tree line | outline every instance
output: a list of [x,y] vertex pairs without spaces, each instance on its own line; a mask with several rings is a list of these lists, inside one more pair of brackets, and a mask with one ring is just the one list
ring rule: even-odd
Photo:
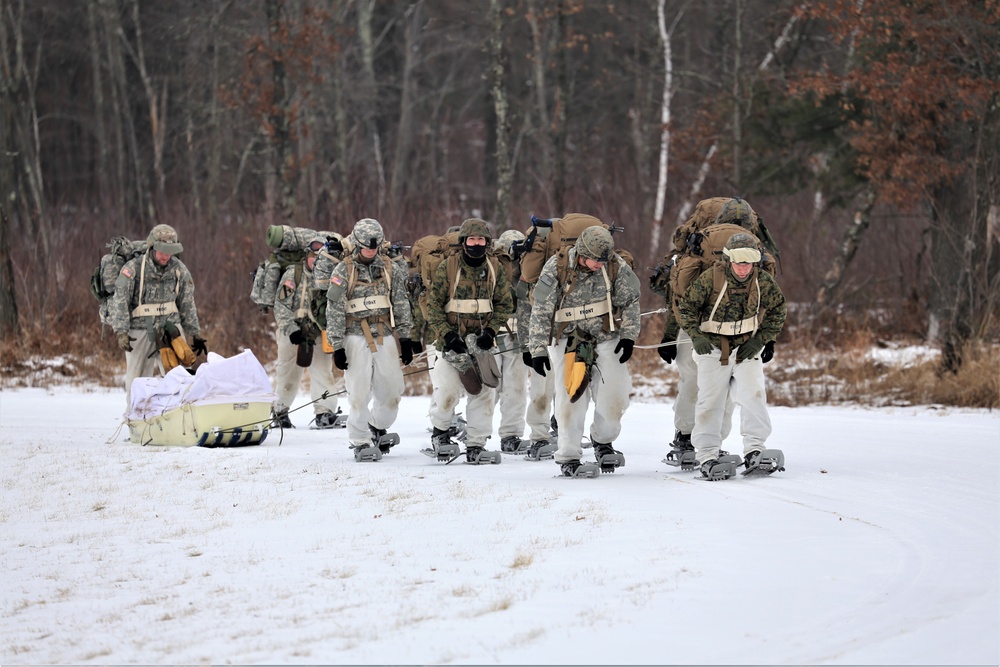
[[[673,230],[703,196],[743,196],[761,213],[782,248],[780,283],[793,301],[807,303],[810,317],[821,319],[850,310],[885,313],[890,329],[913,331],[943,344],[945,365],[957,369],[967,340],[996,340],[1000,272],[999,65],[1000,5],[989,0],[307,0],[79,0],[0,0],[0,193],[0,335],[8,340],[28,327],[95,320],[78,298],[107,239],[120,233],[139,239],[158,221],[176,225],[191,255],[226,244],[229,269],[245,274],[262,251],[263,227],[281,222],[344,232],[360,217],[375,217],[406,242],[478,214],[501,230],[525,227],[531,216],[583,211],[627,227],[623,239],[646,270],[668,251]],[[216,285],[217,257],[188,257]],[[241,289],[226,287],[226,300],[237,301]]]

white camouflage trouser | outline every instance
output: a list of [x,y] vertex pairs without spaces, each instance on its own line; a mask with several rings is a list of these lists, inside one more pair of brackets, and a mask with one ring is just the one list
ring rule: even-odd
[[630,374],[627,365],[619,362],[619,353],[613,352],[619,341],[617,337],[596,345],[597,359],[590,378],[589,390],[575,403],[570,402],[564,379],[566,338],[559,340],[555,346],[549,346],[548,351],[554,384],[555,412],[559,427],[558,448],[553,457],[557,463],[581,459],[583,453],[581,444],[589,403],[588,398],[592,397],[595,405],[594,420],[591,426],[590,437],[592,442],[613,443],[620,433],[622,418],[630,404],[629,398],[632,386]]
[[[124,381],[126,396],[126,411],[131,412],[131,387],[134,380],[141,377],[154,377],[157,372],[161,376],[165,375],[158,346],[151,341],[145,329],[134,329],[129,331],[129,336],[134,339],[130,344],[133,349],[125,352],[126,366]],[[181,336],[185,336],[182,328],[178,323],[177,327]]]
[[[674,405],[674,425],[675,431],[690,435],[695,427],[695,413],[698,396],[698,370],[695,363],[693,349],[690,337],[684,330],[680,330],[677,336],[677,355],[675,360],[680,376],[677,388],[677,395]],[[725,440],[731,432],[732,426],[732,416],[734,409],[732,398],[727,395],[721,431],[721,440]]]
[[525,365],[525,369],[529,375],[529,401],[527,407],[525,419],[529,429],[529,436],[532,442],[550,439],[550,418],[553,413],[555,378],[554,372],[549,372],[544,378]]
[[[429,415],[433,427],[439,430],[446,430],[450,428],[457,404],[465,392],[457,370],[438,353],[430,373],[433,389]],[[495,403],[495,389],[483,387],[482,391],[477,396],[467,396],[465,416],[467,423],[467,446],[476,446],[485,447],[486,441],[492,436],[492,426]]]
[[383,342],[373,354],[364,335],[347,335],[343,342],[348,364],[344,374],[349,411],[347,422],[348,437],[352,445],[370,445],[373,438],[368,424],[380,429],[389,429],[396,419],[400,402],[405,386],[396,339],[390,336],[383,337]]
[[[284,412],[291,408],[298,393],[304,369],[296,364],[297,346],[289,341],[287,336],[277,333],[277,358],[275,362],[275,379],[274,388],[278,397],[273,406],[275,413]],[[336,413],[339,401],[335,395],[332,355],[323,352],[321,344],[318,340],[314,350],[312,364],[308,367],[310,380],[310,396],[313,401],[314,414]],[[316,401],[326,390],[332,395],[328,398]]]
[[721,434],[728,396],[741,408],[740,430],[743,440],[744,454],[762,449],[771,432],[771,424],[766,405],[766,392],[762,361],[757,357],[736,364],[737,349],[731,350],[728,365],[721,365],[721,349],[715,348],[707,355],[694,355],[698,373],[698,396],[692,442],[696,450],[696,458],[699,465],[706,461],[718,458],[722,440]]
[[[527,399],[526,384],[530,370],[523,362],[521,353],[515,344],[513,349],[499,353],[497,360],[501,375],[500,386],[495,391],[501,415],[498,433],[500,438],[511,436],[522,438],[524,431]],[[510,346],[510,337],[502,333],[498,338],[498,345],[506,344]]]

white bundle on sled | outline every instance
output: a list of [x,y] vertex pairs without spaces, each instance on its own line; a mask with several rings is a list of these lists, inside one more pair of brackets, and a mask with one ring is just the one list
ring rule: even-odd
[[271,404],[276,398],[265,370],[250,350],[229,358],[209,352],[206,363],[199,366],[194,376],[182,367],[174,368],[162,378],[138,378],[132,383],[130,411],[126,416],[132,442],[145,445],[224,447],[260,444],[266,437],[270,427]]

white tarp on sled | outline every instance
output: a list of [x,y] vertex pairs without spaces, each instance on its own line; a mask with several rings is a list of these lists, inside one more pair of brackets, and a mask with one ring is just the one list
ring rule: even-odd
[[199,366],[194,376],[182,367],[174,368],[162,378],[139,378],[134,381],[131,390],[131,406],[126,418],[133,442],[144,444],[175,445],[231,446],[241,444],[257,444],[266,437],[270,419],[270,406],[276,398],[265,370],[250,350],[229,358],[210,352],[205,363]]

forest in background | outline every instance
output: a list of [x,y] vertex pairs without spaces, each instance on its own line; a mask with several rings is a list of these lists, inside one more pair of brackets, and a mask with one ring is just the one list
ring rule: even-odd
[[[0,0],[0,208],[0,352],[5,360],[61,352],[94,353],[120,364],[113,342],[102,334],[88,280],[112,235],[142,238],[159,221],[176,226],[197,285],[199,312],[211,346],[228,355],[244,345],[272,355],[271,317],[260,314],[249,299],[251,272],[267,253],[263,231],[272,223],[346,232],[362,216],[380,219],[391,239],[407,243],[478,214],[502,230],[527,227],[530,217],[585,211],[626,228],[620,242],[634,253],[642,281],[669,248],[673,231],[702,197],[743,195],[762,216],[781,247],[779,283],[798,309],[783,342],[832,347],[852,338],[925,340],[941,347],[941,372],[957,373],[977,346],[996,344],[1000,330],[1000,55],[1000,4],[995,0],[397,0],[78,0]],[[643,339],[655,343],[661,330],[655,317],[644,323]],[[661,305],[647,292],[644,310]]]

